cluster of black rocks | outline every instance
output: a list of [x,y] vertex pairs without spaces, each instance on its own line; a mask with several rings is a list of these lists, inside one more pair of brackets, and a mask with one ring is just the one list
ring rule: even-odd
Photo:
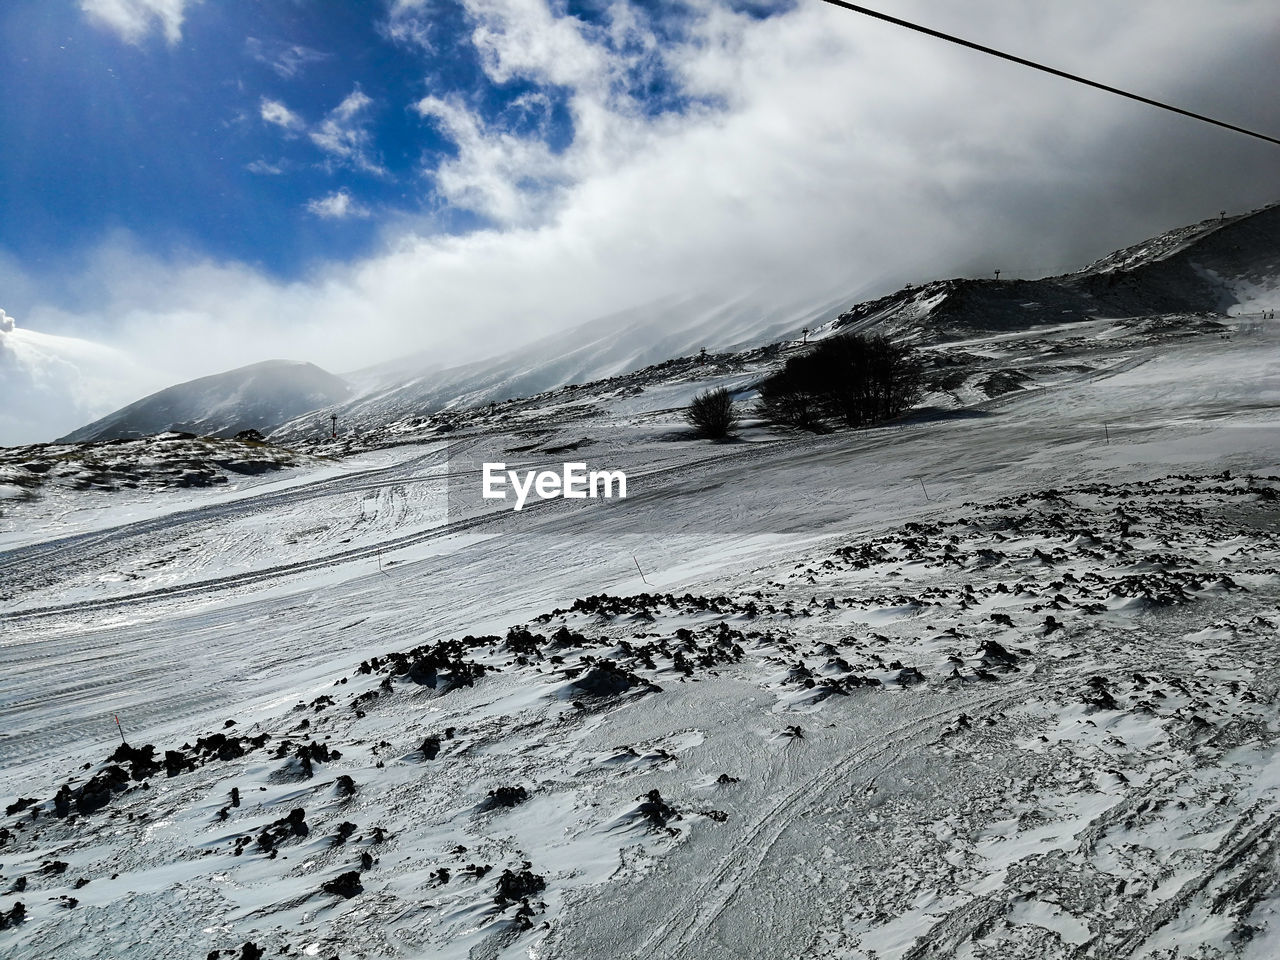
[[380,672],[387,674],[387,679],[402,677],[443,694],[464,686],[471,687],[487,673],[485,665],[467,657],[467,653],[476,647],[491,645],[500,641],[497,637],[476,638],[468,636],[460,640],[447,640],[415,647],[410,650],[372,657],[360,663],[357,673],[365,675]]

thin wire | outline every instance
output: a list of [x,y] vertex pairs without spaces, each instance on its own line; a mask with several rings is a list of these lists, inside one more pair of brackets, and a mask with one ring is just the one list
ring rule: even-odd
[[822,2],[918,32],[1018,64],[1184,116],[1220,127],[1280,146],[1280,139],[1105,84],[986,46],[912,22],[842,0],[822,0]]

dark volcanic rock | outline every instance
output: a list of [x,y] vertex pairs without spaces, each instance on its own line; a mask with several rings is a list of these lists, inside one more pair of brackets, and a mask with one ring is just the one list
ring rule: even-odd
[[309,834],[309,828],[305,821],[305,811],[299,808],[292,811],[285,817],[273,822],[258,835],[257,842],[259,848],[268,853],[273,852],[280,843],[291,837],[303,837]]
[[26,910],[24,905],[20,902],[16,902],[8,912],[0,911],[0,930],[4,930],[21,924],[25,919]]
[[642,801],[636,812],[657,827],[665,827],[671,819],[682,819],[680,814],[665,801],[657,789],[653,789],[641,797]]
[[504,870],[497,882],[495,901],[504,906],[541,892],[546,886],[545,878],[530,871],[531,864],[526,863],[520,871]]
[[334,879],[324,883],[322,887],[323,891],[349,900],[363,891],[360,872],[352,870],[344,873]]
[[524,786],[504,786],[488,792],[487,806],[491,808],[502,807],[513,807],[524,802],[529,798],[529,794]]
[[634,673],[619,667],[610,660],[604,659],[594,664],[571,684],[576,694],[580,696],[603,697],[618,695],[638,686],[649,688],[653,686]]
[[1009,651],[996,641],[988,639],[982,642],[980,653],[983,665],[990,668],[1007,669],[1012,668],[1018,661],[1018,657]]

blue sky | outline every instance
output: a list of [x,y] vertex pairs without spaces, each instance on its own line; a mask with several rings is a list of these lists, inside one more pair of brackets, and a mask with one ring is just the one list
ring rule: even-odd
[[[28,264],[55,265],[116,229],[130,230],[145,250],[166,251],[179,247],[254,264],[279,275],[295,275],[317,259],[346,259],[371,249],[382,222],[394,214],[432,214],[437,229],[467,229],[472,219],[439,204],[425,175],[455,148],[411,105],[428,94],[457,93],[489,115],[501,114],[532,88],[527,82],[487,83],[473,46],[457,41],[466,27],[460,7],[445,2],[432,11],[429,51],[407,37],[393,37],[386,17],[370,16],[371,3],[222,0],[187,6],[179,40],[168,40],[160,24],[138,36],[126,35],[72,3],[55,0],[14,0],[0,7],[0,42],[4,43],[6,109],[0,114],[0,200],[7,214],[0,222],[0,245]],[[513,117],[513,126],[544,121],[548,141],[562,147],[570,135],[564,105],[552,98],[542,117]],[[348,196],[350,201],[321,205],[333,196]]]
[[[1275,149],[804,0],[4,0],[0,15],[0,443],[56,435],[166,384],[273,357],[310,360],[340,373],[426,350],[434,362],[472,361],[619,311],[653,309],[670,325],[697,321],[653,306],[695,296],[761,321],[845,295],[852,300],[940,276],[1004,270],[1007,277],[1062,271],[1173,225],[1276,200]],[[1280,129],[1280,26],[1272,0],[1084,0],[1057,5],[992,0],[882,0],[881,9],[1260,130]]]
[[[517,137],[535,137],[560,154],[575,137],[566,88],[516,75],[497,80],[486,74],[470,35],[477,22],[460,1],[434,0],[396,15],[396,4],[364,0],[224,0],[180,3],[181,20],[166,31],[164,0],[11,0],[0,7],[0,41],[5,63],[5,109],[0,114],[0,203],[0,246],[33,270],[56,269],[118,229],[128,231],[144,252],[188,251],[244,262],[281,277],[299,276],[318,261],[351,259],[375,248],[386,225],[411,221],[432,232],[465,232],[490,223],[482,212],[451,202],[434,191],[430,173],[458,151],[433,118],[414,108],[424,97],[457,98],[482,119]],[[649,115],[688,110],[691,100],[669,81],[658,58],[644,57],[614,78]],[[606,0],[576,0],[557,7],[612,50],[635,53],[635,37],[609,38]],[[690,11],[683,3],[639,4],[652,35],[663,42],[682,34]],[[778,15],[794,4],[742,1],[729,6],[756,17]]]

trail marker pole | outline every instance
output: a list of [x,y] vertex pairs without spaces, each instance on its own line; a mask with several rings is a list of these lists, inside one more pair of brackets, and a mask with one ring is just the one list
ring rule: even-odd
[[1109,426],[1104,422],[1104,431],[1107,445],[1109,445]]
[[931,499],[928,494],[924,483],[923,478],[918,478],[922,488],[922,490],[927,501]]
[[113,715],[122,741],[122,745],[127,745],[127,742],[123,733],[122,727],[119,720],[118,715]]
[[634,553],[632,553],[633,561],[636,565],[637,569],[641,576],[643,581],[648,585],[653,586],[647,579],[642,570]]

